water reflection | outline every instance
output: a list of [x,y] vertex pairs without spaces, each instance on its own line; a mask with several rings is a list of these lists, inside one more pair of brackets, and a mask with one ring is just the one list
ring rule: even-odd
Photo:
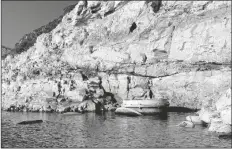
[[[164,113],[147,116],[135,117],[119,116],[112,112],[102,113],[88,113],[70,116],[66,116],[61,114],[47,113],[14,113],[2,112],[2,147],[60,147],[58,148],[66,147],[105,147],[109,148],[114,147],[171,147],[208,147],[206,146],[215,147],[231,147],[231,140],[225,139],[220,139],[213,135],[209,134],[205,127],[198,126],[193,129],[186,129],[175,127],[179,122],[185,120],[185,117],[190,114],[180,113]],[[42,119],[46,121],[40,124],[30,125],[15,125],[16,122],[27,120],[31,120],[32,119]]]
[[153,114],[153,118],[159,120],[167,120],[168,118],[168,113],[166,112],[160,112],[162,113],[157,113]]

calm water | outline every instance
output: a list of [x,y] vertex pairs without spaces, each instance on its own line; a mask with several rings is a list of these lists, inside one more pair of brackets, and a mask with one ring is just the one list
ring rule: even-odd
[[[60,114],[34,113],[16,113],[2,112],[1,147],[8,147],[65,147],[120,147],[171,147],[169,148],[178,147],[231,147],[231,139],[220,139],[216,136],[208,132],[206,128],[199,126],[192,128],[181,128],[174,126],[184,120],[186,116],[192,113],[169,113],[166,115],[159,115],[136,117],[119,116],[112,113],[106,113],[101,115],[93,113],[88,113],[80,115],[70,116],[64,116]],[[44,123],[28,125],[17,125],[16,123],[25,120],[31,120],[34,119],[42,119],[46,121]]]

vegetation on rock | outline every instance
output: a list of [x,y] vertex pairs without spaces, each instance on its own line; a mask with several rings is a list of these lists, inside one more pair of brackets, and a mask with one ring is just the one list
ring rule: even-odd
[[45,25],[40,27],[40,28],[33,30],[32,32],[25,35],[20,39],[18,43],[16,43],[14,48],[8,53],[4,54],[2,58],[5,58],[6,56],[6,54],[10,54],[12,55],[19,54],[25,51],[26,51],[36,43],[37,37],[44,33],[48,33],[52,31],[59,23],[61,23],[63,16],[70,12],[71,11],[75,8],[76,4],[72,5],[71,5],[65,8],[64,7],[64,11],[62,15]]

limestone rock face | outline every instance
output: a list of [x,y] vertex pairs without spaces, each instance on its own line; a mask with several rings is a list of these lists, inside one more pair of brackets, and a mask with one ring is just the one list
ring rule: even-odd
[[231,124],[231,107],[228,108],[220,112],[220,114],[222,121],[226,124],[232,125]]
[[217,104],[215,104],[218,111],[222,110],[228,107],[231,107],[231,88],[230,88],[225,92],[227,93],[224,93],[216,103]]
[[223,123],[219,120],[215,120],[210,124],[209,131],[211,131],[221,133],[226,133],[227,134],[231,133],[231,125],[225,124]]
[[[41,103],[42,108],[51,104],[44,101],[50,98],[54,98],[59,106],[60,101],[69,101],[69,104],[95,99],[104,100],[109,97],[121,104],[123,100],[151,99],[162,98],[167,99],[171,106],[178,106],[196,109],[203,107],[210,107],[214,110],[218,109],[222,119],[229,116],[227,108],[232,106],[227,97],[220,97],[231,85],[231,1],[164,1],[160,2],[144,1],[91,1],[87,3],[80,1],[67,12],[51,31],[38,36],[34,45],[27,50],[17,55],[6,57],[2,62],[2,108],[7,109],[13,106]],[[218,98],[223,101],[219,103]],[[225,104],[229,107],[224,108]]]
[[[231,88],[230,88],[225,91],[224,92],[219,99],[215,101],[215,104],[211,109],[207,108],[202,108],[199,113],[199,118],[206,123],[210,124],[209,131],[213,131],[221,133],[231,133]],[[215,110],[212,110],[213,109]]]
[[203,109],[205,108],[201,109],[201,112],[199,114],[199,118],[204,122],[210,124],[212,119],[215,117],[217,117],[218,113],[214,112],[215,111],[208,109]]
[[222,118],[223,123],[231,125],[231,88],[229,88],[219,99],[216,103],[216,106],[217,110],[220,114],[221,120]]

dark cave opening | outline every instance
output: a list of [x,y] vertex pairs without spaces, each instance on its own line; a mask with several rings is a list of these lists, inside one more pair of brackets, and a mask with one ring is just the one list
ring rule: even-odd
[[136,23],[134,22],[133,22],[130,28],[130,33],[132,33],[137,27]]

